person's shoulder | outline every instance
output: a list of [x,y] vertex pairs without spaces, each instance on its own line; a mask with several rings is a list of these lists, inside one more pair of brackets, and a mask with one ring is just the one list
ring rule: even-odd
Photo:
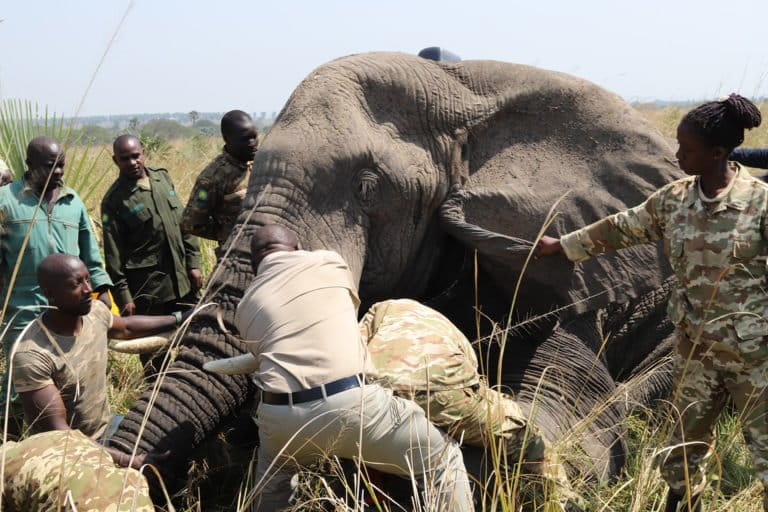
[[225,169],[232,166],[224,151],[216,156],[208,163],[200,174],[200,176],[212,176],[216,174],[219,170]]
[[50,342],[40,326],[39,322],[35,320],[23,332],[23,336],[20,336],[17,343],[17,352],[26,351],[33,351],[38,350],[47,351],[50,347]]
[[107,190],[102,199],[102,205],[106,205],[118,197],[118,195],[122,194],[123,184],[122,180],[118,179],[114,180],[113,182]]
[[681,200],[687,196],[692,188],[695,184],[695,176],[687,176],[671,182],[658,189],[651,197],[663,201],[677,201]]
[[110,310],[101,300],[93,299],[91,310],[88,315],[96,323],[106,326],[106,330],[110,328],[112,323],[112,313]]
[[0,204],[6,203],[10,201],[16,201],[24,185],[24,181],[23,178],[18,178],[12,182],[4,187],[0,187]]

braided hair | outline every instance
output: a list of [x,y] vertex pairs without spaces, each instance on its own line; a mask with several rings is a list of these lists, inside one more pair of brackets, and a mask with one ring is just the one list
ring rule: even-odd
[[742,144],[744,137],[744,130],[755,128],[761,124],[761,114],[756,105],[749,100],[737,94],[733,93],[724,99],[705,103],[688,112],[684,117],[680,124],[692,129],[711,147],[720,146],[729,151]]

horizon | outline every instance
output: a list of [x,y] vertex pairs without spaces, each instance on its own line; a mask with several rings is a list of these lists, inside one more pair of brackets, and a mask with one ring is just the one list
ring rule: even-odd
[[[296,85],[316,67],[341,56],[370,51],[400,51],[414,54],[426,46],[442,46],[467,60],[488,59],[526,64],[580,76],[618,94],[630,103],[706,101],[735,91],[752,98],[768,96],[768,54],[765,49],[763,20],[768,19],[768,3],[763,0],[735,0],[726,7],[716,0],[647,1],[642,4],[591,0],[579,3],[551,0],[532,4],[524,2],[479,2],[471,6],[454,0],[418,3],[397,0],[381,7],[342,0],[291,5],[272,3],[260,5],[242,0],[213,4],[204,1],[116,2],[42,0],[34,4],[14,3],[0,7],[0,47],[24,51],[6,51],[0,59],[0,98],[27,99],[69,118],[179,112],[225,112],[236,107],[249,112],[279,112]],[[738,18],[738,26],[727,20]]]

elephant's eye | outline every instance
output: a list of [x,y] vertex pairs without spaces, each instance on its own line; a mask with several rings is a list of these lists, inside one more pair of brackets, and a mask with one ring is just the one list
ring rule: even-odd
[[377,173],[370,169],[363,169],[358,173],[358,177],[356,187],[356,194],[360,202],[365,206],[370,205],[374,200],[376,196],[376,192],[379,177]]

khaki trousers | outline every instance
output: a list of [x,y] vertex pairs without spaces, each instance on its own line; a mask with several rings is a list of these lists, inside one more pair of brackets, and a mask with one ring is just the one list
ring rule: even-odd
[[393,396],[391,391],[375,384],[368,384],[362,387],[347,390],[326,398],[295,405],[271,405],[262,403],[258,406],[256,422],[259,428],[259,445],[256,478],[256,511],[275,511],[287,506],[291,491],[290,480],[297,466],[307,465],[325,456],[333,456],[357,460],[384,472],[415,478],[423,489],[423,510],[438,511],[474,511],[469,481],[457,442],[441,432],[427,420],[423,411],[415,403]]

